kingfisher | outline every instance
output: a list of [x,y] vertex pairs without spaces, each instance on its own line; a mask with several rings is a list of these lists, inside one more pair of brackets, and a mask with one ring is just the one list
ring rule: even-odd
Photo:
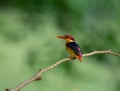
[[62,39],[66,40],[66,42],[65,46],[67,51],[69,52],[70,56],[71,59],[76,58],[81,62],[82,62],[82,53],[80,47],[76,42],[75,38],[72,36],[68,34],[67,34],[63,36],[58,36],[56,37]]

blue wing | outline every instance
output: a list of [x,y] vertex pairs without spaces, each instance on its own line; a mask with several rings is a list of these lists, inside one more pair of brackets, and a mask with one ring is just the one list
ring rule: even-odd
[[80,55],[82,55],[80,48],[80,47],[77,43],[73,42],[69,42],[71,43],[66,43],[66,46],[74,51],[75,54],[79,56]]

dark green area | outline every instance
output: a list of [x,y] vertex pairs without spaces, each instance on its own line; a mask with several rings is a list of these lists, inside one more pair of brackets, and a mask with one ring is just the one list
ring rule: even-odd
[[[60,0],[1,0],[0,3],[0,91],[4,91],[5,88],[10,88],[15,87],[19,83],[30,77],[37,72],[40,68],[44,68],[49,66],[63,58],[70,56],[66,51],[64,47],[64,41],[58,39],[54,37],[58,35],[70,34],[74,36],[81,47],[83,53],[88,53],[95,50],[106,50],[110,49],[115,52],[120,53],[120,0]],[[48,72],[42,75],[42,80],[38,82],[35,82],[23,88],[21,91],[120,91],[120,57],[110,55],[106,54],[101,54],[83,58],[83,62],[81,63],[77,60],[69,62],[64,63],[60,65],[55,69]]]

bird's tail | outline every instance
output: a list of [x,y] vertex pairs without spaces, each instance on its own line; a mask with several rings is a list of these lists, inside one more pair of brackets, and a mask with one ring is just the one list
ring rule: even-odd
[[80,55],[76,57],[81,63],[82,61],[82,55]]
[[81,63],[82,61],[82,57],[78,57],[78,59]]

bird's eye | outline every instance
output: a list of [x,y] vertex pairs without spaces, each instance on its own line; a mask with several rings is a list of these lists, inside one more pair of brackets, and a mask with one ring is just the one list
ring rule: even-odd
[[68,38],[68,36],[65,37]]
[[72,37],[71,40],[74,40]]

